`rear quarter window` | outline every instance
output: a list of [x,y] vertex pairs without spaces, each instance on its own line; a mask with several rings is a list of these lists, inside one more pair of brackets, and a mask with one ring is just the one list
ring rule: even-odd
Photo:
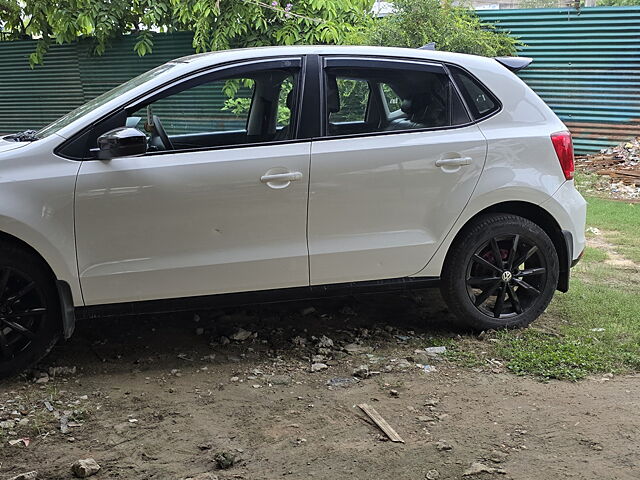
[[475,120],[480,120],[489,116],[500,109],[500,104],[494,95],[483,85],[476,79],[465,71],[457,67],[450,66],[449,69],[457,86],[464,98]]

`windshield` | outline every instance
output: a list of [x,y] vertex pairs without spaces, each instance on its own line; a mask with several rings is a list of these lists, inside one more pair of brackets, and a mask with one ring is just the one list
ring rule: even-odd
[[43,138],[53,134],[90,112],[132,89],[141,85],[154,77],[167,71],[177,65],[176,63],[167,63],[155,68],[136,77],[106,92],[75,109],[47,126],[35,133],[38,138]]

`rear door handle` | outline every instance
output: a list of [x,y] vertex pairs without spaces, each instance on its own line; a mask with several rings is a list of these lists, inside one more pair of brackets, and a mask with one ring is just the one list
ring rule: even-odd
[[472,161],[472,157],[460,157],[456,158],[446,158],[437,160],[434,164],[438,167],[457,167],[461,166],[470,165]]
[[304,177],[301,172],[297,172],[293,171],[295,172],[291,172],[276,174],[267,174],[263,175],[260,179],[262,183],[279,182],[288,182],[300,180]]

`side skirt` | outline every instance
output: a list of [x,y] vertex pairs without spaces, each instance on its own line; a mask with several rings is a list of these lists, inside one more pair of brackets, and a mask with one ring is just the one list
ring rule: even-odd
[[167,313],[217,308],[276,303],[332,297],[338,297],[362,294],[380,293],[438,287],[440,278],[436,277],[404,277],[392,279],[334,284],[269,290],[166,299],[89,306],[76,308],[76,318],[83,319],[135,315]]

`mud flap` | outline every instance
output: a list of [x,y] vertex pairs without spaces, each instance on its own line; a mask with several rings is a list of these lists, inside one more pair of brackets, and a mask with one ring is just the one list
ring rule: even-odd
[[72,293],[69,285],[63,281],[56,281],[58,291],[61,309],[63,333],[65,340],[71,337],[75,329],[76,318],[75,315],[75,308],[73,302]]
[[573,237],[570,231],[562,230],[562,232],[565,244],[564,256],[559,252],[560,269],[557,290],[565,293],[569,290],[570,276],[570,270],[572,266],[573,252]]

